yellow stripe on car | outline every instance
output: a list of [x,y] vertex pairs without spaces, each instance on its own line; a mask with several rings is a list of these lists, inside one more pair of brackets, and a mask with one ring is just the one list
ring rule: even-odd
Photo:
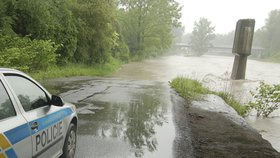
[[0,155],[0,158],[6,158],[6,157],[2,152]]
[[[10,143],[9,143],[3,134],[0,134],[0,147],[4,150],[5,150],[10,147],[11,147]],[[2,158],[1,156],[0,158]]]

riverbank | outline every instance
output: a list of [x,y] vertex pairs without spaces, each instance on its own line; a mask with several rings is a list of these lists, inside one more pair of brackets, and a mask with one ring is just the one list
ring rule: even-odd
[[280,54],[277,54],[273,55],[264,59],[262,60],[266,62],[280,63]]
[[240,116],[244,117],[248,113],[248,109],[247,107],[242,105],[236,100],[234,98],[231,94],[224,92],[218,92],[212,91],[202,85],[199,81],[190,79],[183,77],[178,77],[174,79],[173,79],[171,83],[170,84],[171,88],[174,88],[179,95],[185,99],[189,101],[193,101],[200,97],[204,94],[212,94],[216,95],[220,97],[237,112]]
[[[187,153],[191,148],[192,153],[191,157],[201,158],[210,157],[217,157],[238,158],[247,157],[262,158],[266,157],[273,158],[279,158],[280,154],[275,150],[267,140],[263,139],[261,135],[254,129],[247,124],[245,120],[241,117],[229,106],[224,103],[221,98],[213,95],[205,95],[203,101],[189,102],[182,98],[173,90],[172,97],[172,101],[175,106],[173,106],[173,111],[183,113],[184,119],[176,117],[174,120],[176,125],[181,125],[176,127],[178,136],[183,136],[186,132],[190,135],[185,139],[176,139],[178,145],[185,147]],[[176,157],[185,157],[185,156],[175,151]],[[179,147],[175,146],[176,150]]]

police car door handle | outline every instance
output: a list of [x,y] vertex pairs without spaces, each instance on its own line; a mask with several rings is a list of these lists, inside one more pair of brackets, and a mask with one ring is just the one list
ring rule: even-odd
[[39,125],[39,123],[37,122],[33,122],[31,126],[32,131],[33,130],[38,129]]

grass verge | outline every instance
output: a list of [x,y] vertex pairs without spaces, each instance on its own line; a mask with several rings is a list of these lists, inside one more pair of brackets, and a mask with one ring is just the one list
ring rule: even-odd
[[203,87],[201,83],[200,82],[196,80],[192,80],[187,78],[181,77],[176,77],[170,84],[170,86],[176,90],[179,94],[179,95],[188,100],[193,100],[198,98],[201,94],[205,94],[209,93],[209,90],[207,88]]
[[116,71],[120,68],[122,64],[119,60],[114,59],[110,59],[112,60],[108,63],[100,65],[94,65],[90,66],[82,64],[69,64],[65,66],[57,66],[49,68],[47,71],[41,71],[34,73],[29,73],[30,76],[37,80],[41,80],[53,78],[71,77],[76,76],[106,76],[110,75]]
[[247,115],[248,111],[249,110],[247,106],[241,104],[240,102],[236,101],[232,95],[228,93],[224,92],[213,92],[213,94],[220,96],[224,101],[234,109],[235,109],[236,112],[240,115],[244,117]]
[[171,83],[170,84],[171,87],[175,89],[180,96],[190,101],[197,99],[200,95],[205,94],[214,94],[219,96],[229,105],[236,110],[237,113],[242,116],[245,117],[248,111],[248,108],[237,101],[234,98],[231,94],[223,92],[215,92],[211,91],[203,86],[199,81],[186,78],[182,77],[178,77],[174,79],[173,79]]

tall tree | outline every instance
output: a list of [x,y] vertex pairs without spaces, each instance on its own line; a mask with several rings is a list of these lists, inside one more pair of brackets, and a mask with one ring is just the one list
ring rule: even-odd
[[75,17],[78,29],[78,45],[77,50],[75,53],[75,59],[79,62],[84,62],[89,64],[100,63],[104,63],[108,61],[117,42],[119,38],[119,34],[116,32],[114,27],[115,11],[116,8],[114,0],[106,0],[108,1],[100,0],[77,0],[73,2],[73,6],[72,10]]
[[10,2],[9,0],[5,1],[1,0],[0,3],[0,35],[14,35],[14,33],[12,29],[13,19],[11,15],[13,14],[9,13],[9,6]]
[[12,34],[24,37],[26,36],[33,40],[34,39],[51,40],[56,43],[60,45],[60,47],[57,51],[59,63],[64,63],[68,61],[72,58],[74,53],[76,49],[76,29],[72,15],[69,9],[69,0],[22,0],[18,1],[10,0],[0,1],[0,16],[1,20],[0,24],[1,34],[10,35]]
[[167,48],[169,48],[172,43],[172,28],[180,26],[179,20],[181,16],[181,6],[176,1],[172,0],[119,0],[120,4],[119,19],[121,26],[122,30],[121,31],[128,45],[131,52],[140,56],[144,56],[149,55],[152,53],[158,53]]
[[259,30],[257,32],[256,36],[258,43],[262,43],[260,44],[265,48],[267,52],[266,56],[270,56],[276,54],[280,54],[280,44],[279,46],[280,38],[280,10],[275,10],[271,11],[264,27],[263,27]]
[[211,26],[211,22],[208,19],[204,18],[200,18],[200,19],[197,23],[197,20],[194,24],[194,27],[192,33],[189,45],[190,45],[192,51],[198,56],[200,56],[207,52],[212,45],[211,41],[215,38],[215,33],[214,35],[215,27]]
[[172,30],[172,34],[174,38],[173,42],[174,44],[179,43],[181,43],[183,40],[184,35],[185,31],[185,27],[179,27],[177,28],[173,28]]

